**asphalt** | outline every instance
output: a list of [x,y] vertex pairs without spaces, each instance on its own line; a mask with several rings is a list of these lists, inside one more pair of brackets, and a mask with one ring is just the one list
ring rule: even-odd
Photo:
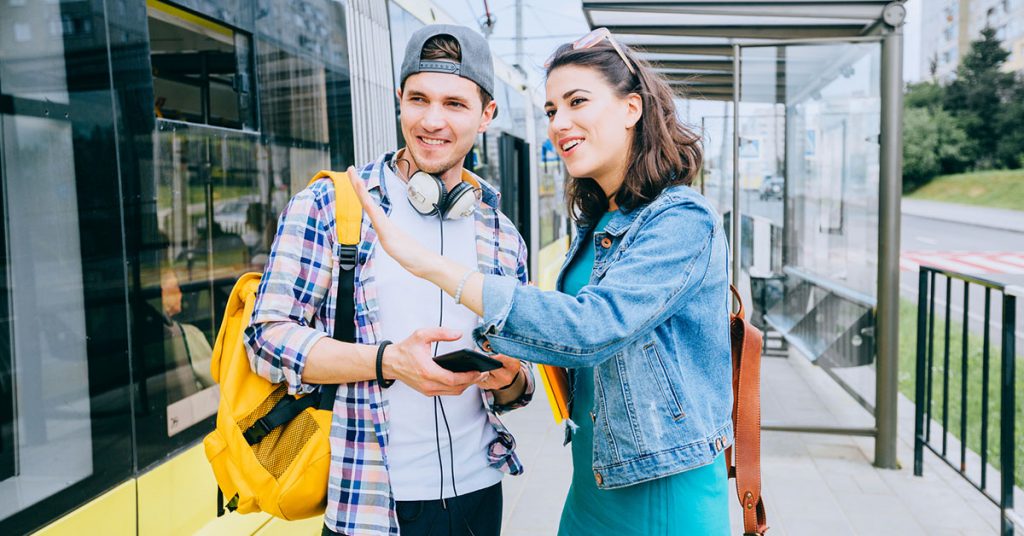
[[[902,203],[902,214],[912,216],[948,222],[961,223],[974,226],[1024,233],[1024,211],[985,207],[942,202],[911,199],[903,198]],[[1020,245],[1024,249],[1024,242]]]

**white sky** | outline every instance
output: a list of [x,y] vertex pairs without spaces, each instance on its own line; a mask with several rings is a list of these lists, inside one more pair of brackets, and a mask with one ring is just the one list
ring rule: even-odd
[[[525,61],[531,83],[535,88],[543,82],[543,64],[557,46],[576,39],[589,31],[579,0],[523,0],[523,24]],[[484,18],[484,3],[490,7],[492,17],[497,21],[489,40],[493,52],[509,65],[516,64],[514,38],[516,29],[515,0],[448,0],[443,5],[444,10],[462,24],[480,30],[478,21]]]
[[[559,44],[573,40],[589,31],[583,14],[580,0],[523,0],[523,31],[525,36],[524,51],[532,85],[536,87],[542,83],[543,77],[542,65]],[[483,18],[485,3],[489,6],[493,17],[497,21],[489,40],[493,51],[509,65],[515,64],[515,0],[447,0],[442,6],[450,15],[462,24],[480,29],[478,21]],[[921,0],[908,0],[905,4],[908,13],[904,31],[904,80],[910,82],[920,79],[921,64],[920,51]]]
[[920,52],[921,36],[921,21],[923,14],[921,6],[921,0],[908,0],[905,4],[907,11],[907,16],[904,28],[904,82],[915,82],[920,80],[922,61]]

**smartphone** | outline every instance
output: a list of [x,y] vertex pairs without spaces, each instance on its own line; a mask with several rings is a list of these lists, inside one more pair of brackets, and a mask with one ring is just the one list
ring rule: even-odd
[[502,367],[501,362],[482,353],[467,349],[464,349],[442,355],[434,358],[435,362],[441,367],[453,372],[461,372],[476,371],[483,372],[498,369]]

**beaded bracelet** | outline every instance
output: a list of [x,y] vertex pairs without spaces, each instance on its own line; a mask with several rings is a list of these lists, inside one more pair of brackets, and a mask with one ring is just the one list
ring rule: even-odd
[[456,291],[454,295],[454,300],[455,304],[460,304],[463,290],[465,285],[469,278],[472,274],[476,273],[476,270],[469,270],[461,279],[457,287]]

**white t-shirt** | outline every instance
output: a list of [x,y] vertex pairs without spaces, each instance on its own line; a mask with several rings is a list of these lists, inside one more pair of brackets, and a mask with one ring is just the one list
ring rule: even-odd
[[[428,397],[397,380],[383,395],[389,402],[389,441],[387,453],[392,492],[396,500],[431,500],[440,498],[443,471],[443,496],[447,498],[486,488],[500,481],[503,473],[488,466],[487,447],[497,436],[488,421],[479,388],[473,385],[458,396]],[[465,348],[473,348],[472,331],[478,324],[477,316],[431,283],[414,276],[399,265],[380,246],[375,249],[375,272],[382,339],[400,342],[417,329],[438,326],[441,311],[439,301],[443,304],[443,326],[463,332],[462,339],[438,344],[437,355]],[[391,203],[389,219],[429,250],[441,252],[441,224],[438,216],[422,216],[408,202],[405,183],[389,169],[385,169],[386,191]],[[468,267],[477,267],[475,218],[443,221],[444,256]],[[454,462],[455,489],[452,485],[452,458]]]

